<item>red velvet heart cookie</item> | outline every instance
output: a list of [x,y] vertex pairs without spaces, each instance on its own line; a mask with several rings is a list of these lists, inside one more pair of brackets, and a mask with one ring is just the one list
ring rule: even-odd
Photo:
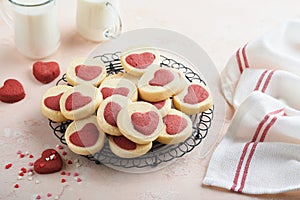
[[0,89],[0,101],[7,103],[14,103],[19,101],[25,98],[25,92],[23,86],[18,80],[13,79],[9,79],[5,81],[3,86]]
[[38,61],[33,64],[33,74],[36,79],[42,83],[46,84],[51,82],[57,78],[59,76],[60,72],[60,68],[58,63],[56,62],[46,62]]
[[47,174],[57,172],[61,170],[63,165],[63,161],[62,161],[61,157],[57,151],[53,149],[48,149],[44,151],[43,150],[41,157],[42,158],[40,158],[34,162],[34,169],[37,173],[42,174]]
[[122,53],[120,58],[122,66],[126,71],[128,73],[132,75],[140,77],[140,76],[144,74],[146,70],[153,68],[151,67],[156,67],[160,65],[159,60],[159,56],[153,49],[149,48],[140,48],[138,49],[130,50]]

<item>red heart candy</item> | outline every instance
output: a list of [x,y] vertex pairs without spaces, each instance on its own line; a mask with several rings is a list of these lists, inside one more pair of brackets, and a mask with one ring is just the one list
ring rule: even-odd
[[88,96],[84,96],[79,92],[75,92],[71,94],[67,97],[65,104],[66,110],[69,111],[75,110],[80,108],[88,104],[92,101],[92,98]]
[[14,79],[9,79],[5,81],[3,87],[0,88],[0,101],[7,103],[14,103],[19,101],[25,98],[25,92],[22,84],[18,81]]
[[135,143],[123,136],[113,136],[113,140],[117,146],[118,146],[123,149],[128,150],[135,150],[137,146],[136,143]]
[[97,141],[99,136],[99,131],[96,126],[92,123],[88,123],[80,130],[71,134],[69,140],[70,138],[70,142],[75,145],[81,147],[90,147],[96,144]]
[[109,88],[105,87],[101,89],[101,92],[103,96],[103,99],[107,99],[106,98],[113,95],[114,94],[118,94],[123,96],[127,96],[129,93],[129,89],[125,87],[115,88]]
[[75,67],[75,70],[76,76],[86,81],[89,81],[94,79],[101,74],[102,70],[102,68],[98,66],[91,66],[83,65],[79,65]]
[[150,135],[156,130],[159,120],[159,116],[156,112],[152,111],[151,111],[144,113],[136,112],[131,115],[131,120],[134,127],[137,131],[145,135]]
[[45,84],[52,82],[55,79],[59,76],[60,72],[59,64],[55,62],[44,62],[38,61],[33,64],[33,74],[36,79],[41,82]]
[[157,70],[154,74],[154,78],[149,81],[149,85],[154,86],[164,86],[174,80],[174,76],[172,72],[168,70],[164,69],[161,69]]
[[44,102],[45,106],[49,108],[50,109],[57,111],[60,111],[60,102],[59,104],[62,95],[64,94],[62,93],[59,94],[55,96],[52,96],[45,98]]
[[184,130],[187,126],[187,121],[183,117],[175,115],[167,114],[163,119],[164,124],[165,122],[166,128],[166,132],[170,135],[174,135],[179,133]]
[[208,98],[209,94],[207,90],[201,86],[196,84],[193,84],[188,87],[188,92],[183,99],[184,102],[190,104],[196,104],[201,102]]
[[42,158],[40,158],[34,162],[34,169],[37,173],[42,174],[47,174],[56,172],[61,170],[63,163],[61,157],[56,150],[52,149],[48,149],[44,151],[43,150],[41,157]]
[[148,67],[148,66],[152,64],[155,59],[155,55],[149,52],[143,52],[145,53],[137,54],[131,54],[125,58],[126,62],[133,67],[139,69],[144,69]]
[[119,111],[123,108],[117,103],[113,102],[109,102],[104,109],[104,114],[103,112],[104,118],[108,124],[110,124],[112,126],[117,127],[117,125],[116,121]]

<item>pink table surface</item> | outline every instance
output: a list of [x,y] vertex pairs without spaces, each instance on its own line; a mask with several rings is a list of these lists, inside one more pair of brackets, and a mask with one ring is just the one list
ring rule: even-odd
[[[140,200],[165,199],[277,199],[296,199],[300,195],[298,191],[275,195],[251,196],[238,194],[215,188],[202,186],[202,182],[212,151],[206,156],[202,156],[200,147],[159,171],[142,174],[131,174],[117,171],[102,165],[99,166],[71,152],[66,147],[58,152],[66,151],[68,160],[72,160],[74,164],[65,164],[63,168],[67,175],[57,173],[49,175],[41,175],[35,174],[29,177],[27,172],[19,181],[18,176],[21,167],[31,168],[27,164],[35,161],[45,148],[55,148],[59,142],[53,135],[48,125],[48,121],[40,114],[39,102],[42,95],[49,87],[53,86],[55,82],[45,85],[38,82],[33,78],[31,71],[33,60],[29,60],[18,53],[14,46],[12,31],[0,19],[0,86],[8,78],[16,78],[22,82],[26,90],[26,98],[20,102],[13,104],[7,104],[0,102],[0,149],[1,153],[0,160],[0,199],[35,199],[36,195],[40,195],[42,199],[132,199]],[[127,0],[121,2],[121,12],[124,25],[124,31],[153,27],[174,30],[191,38],[205,49],[216,65],[219,71],[225,66],[226,62],[234,51],[248,41],[255,38],[271,28],[289,18],[298,17],[300,2],[295,0],[282,1],[260,0],[247,1],[221,0],[206,1],[202,0],[176,1],[166,0],[162,1],[156,0],[149,1],[143,0]],[[60,22],[62,34],[62,45],[56,53],[45,60],[54,60],[60,63],[61,71],[64,72],[71,61],[77,57],[86,56],[99,44],[86,41],[77,34],[75,26],[75,0],[65,0],[60,2]],[[224,118],[226,123],[223,129],[215,139],[217,143],[224,134],[232,113],[229,108]],[[16,152],[20,151],[26,155],[23,159]],[[13,164],[10,169],[5,169],[5,165],[9,163]],[[35,158],[30,158],[26,153],[32,154]],[[19,188],[14,188],[15,183],[19,184]],[[74,172],[80,175],[74,178]],[[61,183],[61,179],[65,179],[66,183]],[[83,181],[77,182],[78,177]],[[66,8],[71,11],[65,13]],[[79,164],[75,162],[79,159]]]

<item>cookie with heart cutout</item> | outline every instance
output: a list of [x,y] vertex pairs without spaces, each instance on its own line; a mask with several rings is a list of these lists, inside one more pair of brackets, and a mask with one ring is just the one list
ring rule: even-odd
[[162,116],[163,117],[171,110],[172,106],[172,102],[170,98],[167,99],[162,101],[156,102],[148,102],[150,103],[156,107],[158,109]]
[[157,141],[164,144],[177,144],[184,141],[191,135],[193,130],[192,126],[192,122],[190,118],[185,114],[182,112],[175,109],[171,109],[167,115],[163,117],[163,121],[165,125],[164,130],[159,136],[158,135]]
[[127,97],[132,101],[137,101],[138,97],[138,93],[136,85],[131,81],[125,78],[119,77],[121,78],[106,78],[101,84],[99,88],[99,90],[102,94],[104,100],[105,99],[110,96],[115,95],[121,95]]
[[118,136],[122,135],[117,125],[117,118],[118,114],[122,108],[126,107],[131,101],[126,97],[119,95],[113,95],[109,97],[108,97],[102,102],[97,111],[97,119],[99,124],[101,124],[101,129],[106,133],[110,135]]
[[34,162],[34,171],[40,174],[48,174],[57,172],[61,170],[63,165],[63,161],[62,161],[61,157],[57,151],[53,149],[47,149],[42,152],[41,157]]
[[18,80],[14,79],[7,79],[4,83],[4,84],[0,89],[0,101],[7,103],[15,103],[24,99],[26,95],[24,89],[23,85]]
[[58,63],[53,61],[49,62],[38,61],[34,63],[32,68],[32,72],[35,78],[42,83],[46,84],[51,82],[57,78],[59,76],[60,72],[60,68]]
[[139,77],[143,75],[147,69],[152,69],[150,68],[160,66],[160,61],[159,56],[153,48],[149,48],[145,47],[146,48],[139,48],[128,50],[124,52],[121,53],[120,60],[122,65],[126,72],[132,75],[137,76]]
[[80,84],[91,84],[97,87],[99,86],[102,81],[103,81],[107,74],[105,66],[105,64],[101,61],[97,59],[91,58],[79,58],[72,62],[68,68],[66,74],[66,78],[68,82],[68,83],[74,86]]
[[90,116],[95,113],[103,99],[102,96],[101,92],[95,87],[90,84],[80,84],[69,89],[61,96],[60,103],[60,108],[63,115],[68,119],[73,120],[77,120],[85,118]]
[[91,116],[91,117],[80,120],[76,120],[71,123],[67,128],[65,134],[65,136],[66,142],[71,151],[72,151],[77,154],[82,155],[90,155],[100,151],[103,148],[105,140],[106,137],[104,132],[100,128],[96,118],[96,116]]
[[134,142],[138,144],[147,144],[155,140],[161,132],[164,127],[161,114],[155,106],[149,103],[145,102],[132,102],[122,109],[119,113],[117,119],[117,125],[120,131],[125,137]]
[[112,152],[117,156],[123,158],[135,158],[143,155],[147,153],[152,147],[152,142],[150,142],[146,144],[138,144],[128,139],[124,136],[109,136],[109,146]]
[[213,100],[210,92],[208,88],[202,83],[190,83],[183,91],[173,97],[173,103],[175,108],[189,115],[197,114],[203,112],[207,110],[213,106]]
[[41,100],[41,111],[44,116],[49,119],[55,122],[63,122],[68,120],[62,113],[60,107],[60,100],[63,94],[68,90],[72,88],[71,86],[63,85],[58,85],[48,89],[44,94]]
[[138,82],[138,89],[141,100],[142,99],[146,101],[152,102],[156,102],[161,101],[167,99],[175,94],[179,93],[182,89],[183,91],[184,84],[181,84],[182,82],[181,78],[177,70],[169,68],[161,68],[159,67],[151,70],[147,70],[143,75]]

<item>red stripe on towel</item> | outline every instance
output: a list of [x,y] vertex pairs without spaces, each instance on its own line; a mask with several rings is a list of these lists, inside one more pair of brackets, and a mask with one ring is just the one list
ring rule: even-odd
[[265,70],[261,75],[258,81],[254,90],[258,90],[265,76],[268,71],[269,70]]
[[273,75],[275,71],[276,70],[272,70],[269,74],[262,89],[263,94],[264,93],[268,86]]
[[[255,142],[253,145],[247,161],[246,166],[247,170],[245,175],[245,170],[244,170],[242,182],[244,178],[245,179],[244,182],[245,182],[248,171],[249,166],[247,168],[248,161],[250,164],[250,162],[252,157],[254,153],[257,143],[256,141],[261,130],[263,126],[268,120],[270,117],[275,115],[281,112],[283,112],[282,115],[284,115],[284,109],[281,109],[274,111],[267,114],[258,125],[256,130],[251,141],[246,143],[243,149],[241,157],[240,157],[233,182],[233,184],[231,188],[232,192],[233,190],[234,192],[237,185],[241,170],[241,168],[245,159],[246,154],[251,143]],[[274,123],[268,125],[263,132],[263,133],[260,140],[260,143],[263,138],[263,141],[270,127],[274,124],[276,120],[275,119]],[[244,184],[242,188],[240,186],[241,191],[239,191],[240,193],[244,186]],[[274,120],[272,119],[270,123]],[[249,159],[249,157],[251,157],[250,160]],[[253,154],[252,152],[253,150]]]
[[240,72],[241,74],[243,71],[243,69],[240,56],[240,48],[239,48],[236,53],[236,58]]
[[246,53],[246,50],[247,44],[243,47],[242,52],[242,53],[245,65],[245,68],[249,68],[249,65]]

